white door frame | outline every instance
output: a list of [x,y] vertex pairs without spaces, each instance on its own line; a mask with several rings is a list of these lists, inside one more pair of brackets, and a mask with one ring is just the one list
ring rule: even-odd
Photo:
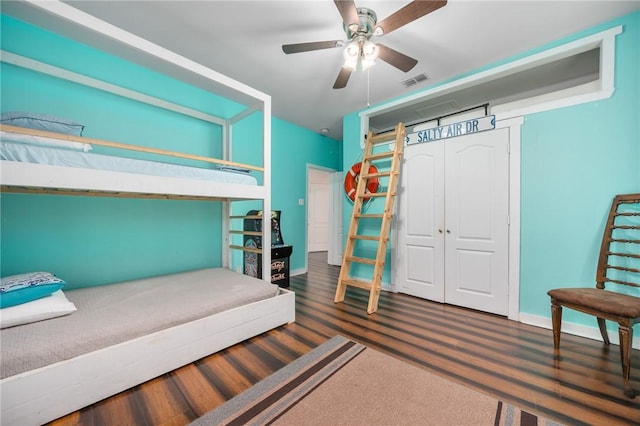
[[520,279],[520,223],[521,215],[520,211],[521,199],[521,127],[524,122],[524,117],[516,117],[496,122],[496,128],[509,128],[509,145],[510,149],[509,164],[509,282],[509,299],[508,318],[512,320],[519,321]]
[[343,189],[344,185],[344,173],[337,171],[331,173],[330,180],[330,186],[329,207],[330,211],[329,226],[330,232],[328,258],[328,264],[332,265],[341,266],[344,252],[344,234],[343,211],[345,198]]
[[308,229],[309,225],[309,213],[310,215],[308,204],[310,188],[309,189],[310,181],[310,170],[320,171],[329,175],[329,200],[330,204],[329,209],[329,256],[331,256],[335,247],[335,242],[333,241],[336,237],[337,231],[333,228],[337,222],[333,219],[334,214],[333,203],[335,203],[334,194],[331,175],[338,170],[314,164],[308,163],[306,164],[305,209],[305,272],[308,271],[309,235]]

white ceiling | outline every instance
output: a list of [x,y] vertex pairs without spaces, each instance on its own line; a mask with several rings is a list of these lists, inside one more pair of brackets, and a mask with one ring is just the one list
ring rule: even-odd
[[[406,74],[384,62],[377,63],[370,72],[353,73],[345,89],[336,90],[332,87],[342,63],[341,49],[330,49],[287,55],[281,49],[282,44],[344,39],[341,16],[331,0],[247,1],[146,1],[66,1],[75,7],[271,95],[275,116],[316,132],[328,127],[330,137],[342,140],[342,117],[356,110],[427,87],[629,13],[640,8],[640,1],[524,1],[450,0],[446,6],[378,39],[388,46],[417,59],[418,65]],[[356,6],[372,8],[377,14],[379,21],[405,5],[408,1],[355,0]],[[430,79],[408,89],[400,83],[421,73],[428,75]],[[14,14],[7,1],[2,1],[3,13]]]

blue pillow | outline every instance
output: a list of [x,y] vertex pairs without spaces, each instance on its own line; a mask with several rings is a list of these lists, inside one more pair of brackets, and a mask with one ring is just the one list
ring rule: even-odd
[[0,279],[0,309],[25,303],[48,296],[54,292],[61,289],[66,283],[52,274],[47,272],[34,272],[4,277]]
[[7,112],[1,114],[0,123],[14,126],[46,131],[65,134],[78,136],[82,136],[84,125],[78,123],[67,119],[43,114],[23,112]]

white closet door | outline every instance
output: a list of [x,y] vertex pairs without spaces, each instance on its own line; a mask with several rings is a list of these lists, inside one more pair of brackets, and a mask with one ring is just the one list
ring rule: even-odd
[[395,268],[396,284],[400,292],[444,303],[444,235],[443,230],[444,214],[444,145],[440,143],[426,143],[405,147],[398,197],[399,207],[396,218],[397,246]]
[[503,315],[508,315],[508,266],[509,158],[508,153],[509,129],[500,129],[445,140],[408,146],[405,150],[398,195],[399,206],[395,227],[397,246],[395,251],[394,274],[396,287],[400,292],[435,301],[448,303]]
[[449,303],[503,315],[508,314],[508,259],[509,159],[508,153],[509,129],[500,129],[448,140],[445,144],[446,168],[445,172],[446,198],[445,202],[446,220],[445,264],[445,301]]

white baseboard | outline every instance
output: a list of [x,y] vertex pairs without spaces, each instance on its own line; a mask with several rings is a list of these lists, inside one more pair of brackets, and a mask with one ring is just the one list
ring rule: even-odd
[[[599,329],[596,327],[590,327],[565,321],[562,321],[561,331],[570,334],[591,339],[602,342],[602,338]],[[519,321],[523,323],[551,330],[552,328],[552,323],[551,318],[520,312],[519,317]],[[609,338],[611,343],[614,344],[619,345],[619,337],[617,331],[609,329]],[[632,346],[635,349],[640,349],[640,339],[636,339]],[[594,316],[594,323],[596,321]]]
[[301,275],[307,273],[307,269],[305,268],[298,268],[300,269],[291,270],[289,275],[292,276]]

